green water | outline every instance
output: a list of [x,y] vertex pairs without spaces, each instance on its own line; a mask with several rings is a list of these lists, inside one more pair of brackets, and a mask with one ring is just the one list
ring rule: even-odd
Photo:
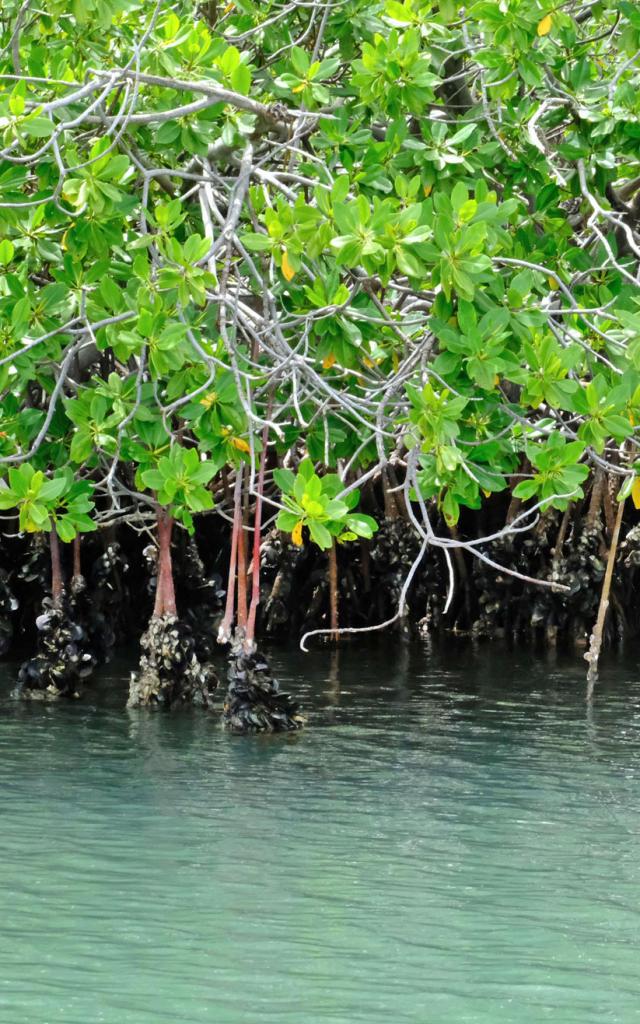
[[0,690],[0,1021],[4,1024],[287,1024],[534,1024],[580,1024],[640,1021],[640,676],[631,663],[608,668],[591,708],[585,704],[582,666],[454,647],[444,654],[380,643],[373,648],[344,649],[338,662],[327,653],[275,655],[280,678],[299,693],[310,713],[310,729],[295,739],[232,738],[221,733],[212,720],[187,712],[165,714],[124,711],[127,665],[111,666],[82,704],[23,707],[7,700],[12,674],[5,670]]

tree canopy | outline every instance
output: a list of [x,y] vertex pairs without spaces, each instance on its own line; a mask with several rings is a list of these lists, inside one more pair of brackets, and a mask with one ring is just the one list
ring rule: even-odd
[[463,508],[474,509],[508,487],[525,509],[505,530],[526,529],[545,505],[561,509],[580,496],[589,472],[598,466],[620,477],[622,498],[634,489],[640,416],[640,89],[640,12],[633,2],[480,1],[461,8],[450,0],[243,0],[163,3],[146,0],[4,0],[0,17],[0,509],[17,509],[22,532],[55,531],[63,541],[110,523],[148,521],[160,504],[188,530],[214,507],[212,482],[243,467],[250,495],[263,478],[268,514],[300,544],[304,528],[321,548],[372,535],[377,524],[358,509],[358,488],[391,463],[401,468],[402,490],[413,526],[426,542],[447,548],[464,542],[435,534],[433,507],[454,527]]

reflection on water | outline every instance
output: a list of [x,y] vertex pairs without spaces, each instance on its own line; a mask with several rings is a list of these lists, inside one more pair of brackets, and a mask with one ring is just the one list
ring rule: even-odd
[[306,733],[282,738],[241,738],[224,735],[213,719],[186,711],[170,714],[123,710],[128,665],[110,666],[81,704],[24,707],[4,699],[13,683],[7,670],[0,692],[0,1024],[200,1024],[358,1024],[539,1024],[581,1024],[640,1021],[640,979],[636,953],[640,936],[640,680],[631,665],[608,666],[591,707],[584,702],[584,665],[447,644],[445,652],[385,641],[310,654],[274,652],[280,680],[300,696],[310,719]]

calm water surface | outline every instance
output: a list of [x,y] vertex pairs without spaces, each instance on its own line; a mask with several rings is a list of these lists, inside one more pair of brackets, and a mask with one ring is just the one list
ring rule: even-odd
[[592,707],[585,705],[582,665],[454,646],[447,653],[381,644],[307,656],[276,652],[273,659],[283,683],[298,691],[310,715],[310,728],[296,739],[232,738],[220,732],[214,720],[187,712],[168,714],[123,711],[127,664],[111,665],[81,704],[52,706],[16,706],[8,698],[13,673],[5,667],[0,685],[0,1021],[4,1024],[288,1024],[539,1024],[626,1024],[640,1020],[640,674],[632,661],[607,668]]

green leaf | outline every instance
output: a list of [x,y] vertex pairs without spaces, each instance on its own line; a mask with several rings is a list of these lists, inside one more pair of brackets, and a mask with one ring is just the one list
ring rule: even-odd
[[52,479],[45,481],[39,491],[39,500],[48,503],[53,502],[62,495],[67,488],[68,482],[65,477],[56,477]]
[[321,523],[312,519],[307,523],[311,538],[321,549],[325,550],[332,547],[333,539],[328,529]]
[[514,496],[523,500],[527,500],[533,497],[538,492],[538,485],[535,479],[521,481],[513,490],[513,494]]
[[53,125],[49,118],[36,116],[31,116],[22,123],[23,130],[30,136],[39,139],[45,139],[50,137],[53,133]]
[[292,531],[298,522],[300,517],[296,514],[288,511],[280,510],[276,519],[276,526],[278,529],[288,533]]
[[67,517],[64,517],[56,520],[55,528],[60,540],[67,543],[73,541],[76,535],[76,530]]
[[284,493],[292,494],[295,480],[295,475],[292,471],[285,469],[277,468],[273,470],[273,480],[277,487]]
[[0,264],[5,266],[12,262],[14,257],[15,249],[13,242],[5,238],[0,243]]

